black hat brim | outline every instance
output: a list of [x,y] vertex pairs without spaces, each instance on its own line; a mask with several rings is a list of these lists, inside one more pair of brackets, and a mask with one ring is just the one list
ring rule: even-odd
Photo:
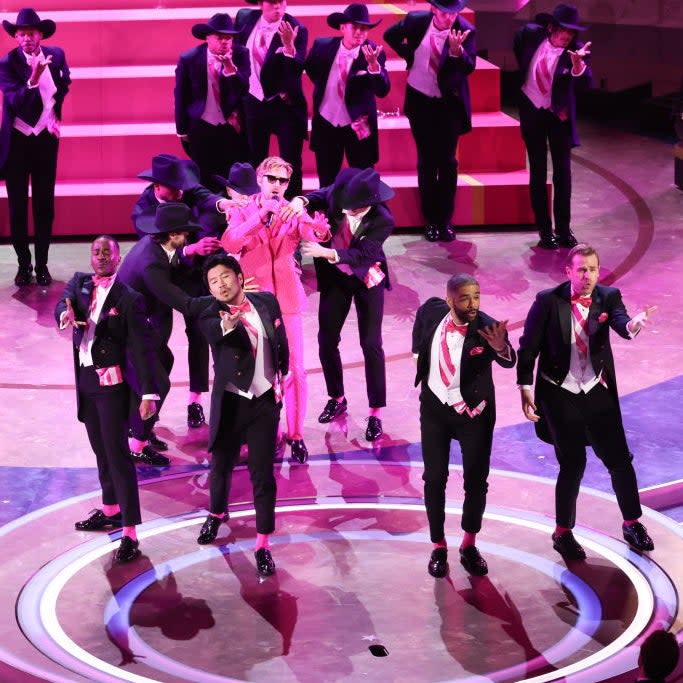
[[342,24],[347,23],[351,23],[363,26],[369,29],[375,27],[380,24],[382,20],[380,19],[375,22],[367,22],[356,20],[350,18],[342,12],[336,12],[331,14],[327,18],[327,25],[334,29],[339,29]]
[[196,24],[192,27],[191,32],[194,37],[200,40],[205,40],[208,35],[213,34],[229,36],[235,36],[240,34],[241,30],[217,30],[213,29],[207,24]]
[[464,9],[467,4],[467,0],[459,0],[455,3],[451,3],[447,4],[442,2],[438,2],[438,0],[429,0],[430,4],[445,12],[459,12]]
[[546,13],[538,13],[535,18],[535,23],[544,26],[550,23],[571,30],[579,32],[587,30],[586,26],[558,21],[552,14]]
[[156,226],[155,213],[139,216],[136,220],[135,227],[140,232],[151,235],[156,234],[161,234],[173,232],[195,232],[201,230],[201,225],[191,222],[189,222],[181,226],[177,226],[170,230],[161,230]]
[[56,24],[53,20],[45,19],[34,25],[16,25],[4,19],[2,23],[4,29],[11,37],[15,37],[16,31],[21,28],[35,28],[41,32],[43,39],[46,39],[52,36],[56,31]]
[[241,186],[220,175],[213,175],[214,179],[221,185],[228,188],[232,189],[241,194],[247,195],[251,195],[256,194],[260,192],[260,188],[256,183],[252,186],[247,187]]
[[342,190],[339,204],[342,209],[351,210],[361,208],[365,206],[373,206],[387,201],[393,198],[395,194],[394,190],[381,180],[378,187],[378,196],[369,201],[366,199],[357,199],[353,197],[350,198],[346,196],[345,192]]

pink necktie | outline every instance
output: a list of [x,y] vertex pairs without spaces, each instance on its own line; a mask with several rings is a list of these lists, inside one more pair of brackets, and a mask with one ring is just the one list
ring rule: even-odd
[[[241,321],[247,334],[251,344],[253,357],[256,358],[257,348],[259,335],[256,327],[248,321],[246,317],[242,315]],[[246,313],[252,310],[250,303],[246,297],[241,304],[228,306],[230,314],[234,315],[239,312]]]
[[267,48],[265,31],[259,29],[253,45],[254,60],[259,73],[264,63],[267,51]]
[[441,59],[442,49],[439,47],[436,35],[432,34],[430,37],[430,48],[431,46],[429,65],[430,70],[434,73],[435,77],[438,73]]
[[544,52],[540,57],[536,63],[535,78],[538,88],[542,95],[546,95],[550,90],[552,82],[552,76],[549,70],[547,60],[548,53]]
[[456,368],[452,359],[448,345],[446,336],[448,332],[457,332],[463,335],[463,338],[467,333],[468,324],[460,325],[456,324],[451,317],[442,327],[440,342],[439,362],[440,376],[446,388],[450,387],[456,372]]
[[339,98],[343,103],[345,96],[345,90],[349,72],[348,67],[348,61],[346,56],[340,55],[338,59],[339,73],[339,80],[337,84],[337,90]]
[[[352,234],[347,216],[346,217],[345,213],[337,231],[332,238],[331,243],[331,247],[334,249],[347,249],[352,241]],[[337,263],[336,266],[340,271],[348,275],[352,275],[354,273],[348,264]]]
[[586,300],[589,307],[592,299],[588,298],[582,298],[578,297],[572,300],[572,304],[573,324],[575,336],[575,341],[581,368],[583,374],[587,366],[588,355],[587,317],[580,308],[579,304],[586,306]]
[[220,110],[221,107],[220,84],[220,75],[219,73],[222,68],[222,64],[216,60],[212,60],[209,65],[209,70],[211,78],[211,86],[216,103]]

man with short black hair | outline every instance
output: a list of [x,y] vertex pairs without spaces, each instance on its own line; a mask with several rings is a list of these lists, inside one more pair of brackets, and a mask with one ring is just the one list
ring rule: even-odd
[[412,350],[417,362],[416,386],[421,383],[420,406],[420,423],[423,464],[424,497],[433,548],[428,565],[428,573],[436,578],[443,578],[448,572],[447,545],[445,534],[445,494],[449,471],[450,440],[458,440],[462,453],[464,498],[461,524],[464,534],[459,550],[461,563],[469,573],[480,576],[487,574],[489,567],[476,546],[476,535],[480,531],[485,508],[492,439],[496,416],[495,393],[491,368],[494,361],[506,369],[515,365],[515,354],[507,339],[507,321],[499,322],[480,311],[480,285],[473,276],[457,273],[448,280],[445,299],[431,297],[417,311],[412,336]]
[[[526,318],[524,330],[519,342],[517,376],[525,418],[535,423],[536,433],[540,439],[553,445],[559,466],[555,492],[556,527],[552,537],[553,547],[568,560],[584,560],[587,554],[572,534],[576,521],[576,503],[586,463],[586,445],[589,444],[610,473],[612,485],[623,519],[622,531],[624,539],[633,547],[642,551],[654,550],[654,544],[640,520],[642,513],[632,455],[628,448],[619,404],[614,363],[610,342],[610,328],[625,339],[633,339],[647,323],[656,306],[647,307],[632,318],[627,314],[619,289],[598,284],[600,264],[596,250],[588,244],[578,244],[569,253],[565,270],[568,280],[558,286],[539,292]],[[538,362],[534,395],[531,388],[537,356]]]
[[652,632],[644,641],[641,646],[638,660],[639,672],[638,683],[665,683],[665,679],[674,671],[680,658],[680,647],[673,633],[660,629]]

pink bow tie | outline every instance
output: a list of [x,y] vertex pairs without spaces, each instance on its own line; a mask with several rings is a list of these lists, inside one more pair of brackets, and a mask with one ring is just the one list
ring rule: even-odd
[[571,299],[571,304],[577,303],[588,308],[589,308],[592,302],[592,297],[583,297],[579,295],[574,295]]
[[236,313],[241,312],[245,313],[251,311],[251,306],[249,300],[245,297],[242,303],[238,305],[229,305],[228,307],[231,315],[235,315]]
[[106,277],[102,277],[94,275],[92,279],[95,286],[100,287],[108,288],[115,276],[114,275]]
[[462,336],[466,336],[468,325],[466,324],[458,324],[450,317],[446,325],[446,332],[459,332]]

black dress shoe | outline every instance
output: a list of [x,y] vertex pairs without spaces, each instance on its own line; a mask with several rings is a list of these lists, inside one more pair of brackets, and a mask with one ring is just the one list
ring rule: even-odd
[[137,453],[131,450],[131,456],[136,464],[141,464],[155,466],[166,466],[170,465],[170,459],[156,451],[148,445],[143,448],[142,453]]
[[478,576],[485,576],[488,572],[488,567],[486,562],[476,547],[472,545],[460,549],[460,562],[465,569],[471,574]]
[[119,563],[125,563],[130,562],[136,559],[141,555],[141,551],[139,549],[139,541],[133,541],[129,536],[122,536],[120,545],[115,554],[115,561]]
[[435,242],[439,240],[439,227],[433,224],[428,224],[425,228],[425,239],[430,242]]
[[566,559],[573,560],[583,560],[586,558],[586,554],[582,546],[575,539],[571,530],[569,530],[558,536],[555,534],[552,535],[553,545],[554,549]]
[[154,431],[152,432],[148,439],[148,444],[154,449],[158,451],[164,451],[168,450],[168,444],[164,441],[158,438]]
[[435,578],[444,578],[448,572],[447,549],[448,548],[440,547],[432,551],[428,565],[428,573]]
[[347,401],[344,397],[341,402],[334,399],[329,399],[317,420],[321,423],[328,423],[337,417],[346,412],[347,408]]
[[369,416],[367,419],[367,425],[365,433],[365,439],[369,441],[374,441],[378,439],[383,433],[383,431],[381,419],[375,416]]
[[96,531],[108,528],[118,528],[122,527],[122,520],[121,513],[111,516],[105,515],[101,509],[94,509],[87,519],[76,522],[74,526],[76,530],[83,531]]
[[255,552],[256,568],[260,576],[271,576],[275,571],[275,564],[269,549],[265,548],[260,548]]
[[47,286],[52,285],[53,279],[47,267],[48,266],[37,266],[35,270],[37,283],[41,286]]
[[216,539],[219,528],[224,519],[213,515],[208,515],[201,528],[200,533],[197,539],[197,543],[202,545],[211,543]]
[[642,523],[636,522],[630,525],[623,524],[622,529],[624,539],[633,547],[642,551],[649,551],[654,550],[654,544],[645,527]]
[[201,404],[194,402],[187,406],[187,423],[189,428],[198,428],[205,424],[205,418],[202,406]]
[[442,242],[453,242],[456,238],[455,232],[452,226],[448,224],[439,227],[439,235],[438,239]]
[[16,286],[19,287],[26,286],[30,284],[32,280],[33,267],[30,265],[26,266],[19,266],[14,281]]
[[571,249],[578,244],[578,241],[571,231],[567,232],[569,233],[558,235],[557,240],[558,244],[562,247]]
[[537,244],[539,248],[547,250],[555,250],[558,248],[558,244],[557,240],[554,235],[543,235]]
[[288,442],[291,446],[291,458],[302,464],[306,462],[309,454],[303,439],[298,439],[294,440],[288,440]]

